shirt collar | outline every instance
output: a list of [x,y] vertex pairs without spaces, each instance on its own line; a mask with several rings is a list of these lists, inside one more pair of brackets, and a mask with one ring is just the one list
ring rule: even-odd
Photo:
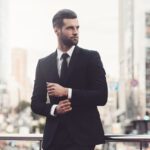
[[[59,49],[57,49],[57,57],[60,61],[62,55],[64,52]],[[71,57],[74,50],[75,46],[73,46],[66,52],[69,56],[70,57]]]

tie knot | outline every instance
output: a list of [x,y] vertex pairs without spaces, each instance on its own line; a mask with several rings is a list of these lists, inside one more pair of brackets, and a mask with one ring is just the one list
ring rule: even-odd
[[63,53],[61,57],[64,61],[65,60],[70,56],[66,53]]

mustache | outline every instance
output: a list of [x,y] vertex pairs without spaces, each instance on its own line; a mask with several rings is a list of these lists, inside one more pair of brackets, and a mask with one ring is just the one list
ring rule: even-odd
[[70,38],[79,38],[79,36],[73,36]]

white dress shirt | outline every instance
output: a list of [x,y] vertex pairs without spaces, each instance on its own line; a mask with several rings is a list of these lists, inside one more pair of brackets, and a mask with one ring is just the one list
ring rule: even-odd
[[[65,52],[63,52],[59,49],[57,49],[57,64],[58,74],[60,77],[62,63],[63,59],[61,58],[63,53]],[[72,54],[74,50],[75,46],[73,46],[66,52],[69,56],[67,59],[68,65],[69,65],[71,57],[72,57]],[[57,104],[54,104],[51,108],[50,113],[52,116],[56,116],[55,115],[54,113],[57,106]],[[70,88],[68,88],[68,99],[71,99],[72,95],[72,89]]]

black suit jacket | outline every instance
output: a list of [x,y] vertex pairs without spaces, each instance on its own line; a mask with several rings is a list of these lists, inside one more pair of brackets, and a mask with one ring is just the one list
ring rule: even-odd
[[[105,72],[100,58],[99,54],[95,51],[86,50],[76,46],[72,55],[69,65],[69,71],[67,81],[65,84],[66,87],[72,88],[72,95],[71,102],[73,110],[63,116],[66,122],[68,130],[73,140],[77,143],[83,145],[87,145],[104,143],[104,133],[103,128],[101,122],[99,113],[96,106],[102,106],[106,104],[107,100],[107,85],[105,76]],[[38,114],[46,116],[46,123],[44,131],[44,136],[43,147],[46,148],[49,146],[54,136],[59,120],[62,116],[56,117],[50,115],[50,109],[53,104],[57,104],[59,100],[55,97],[50,97],[50,104],[46,103],[47,99],[47,91],[46,82],[51,82],[60,83],[57,67],[57,52],[55,52],[50,55],[44,58],[39,60],[36,70],[36,74],[34,88],[32,98],[31,107],[33,111]]]

